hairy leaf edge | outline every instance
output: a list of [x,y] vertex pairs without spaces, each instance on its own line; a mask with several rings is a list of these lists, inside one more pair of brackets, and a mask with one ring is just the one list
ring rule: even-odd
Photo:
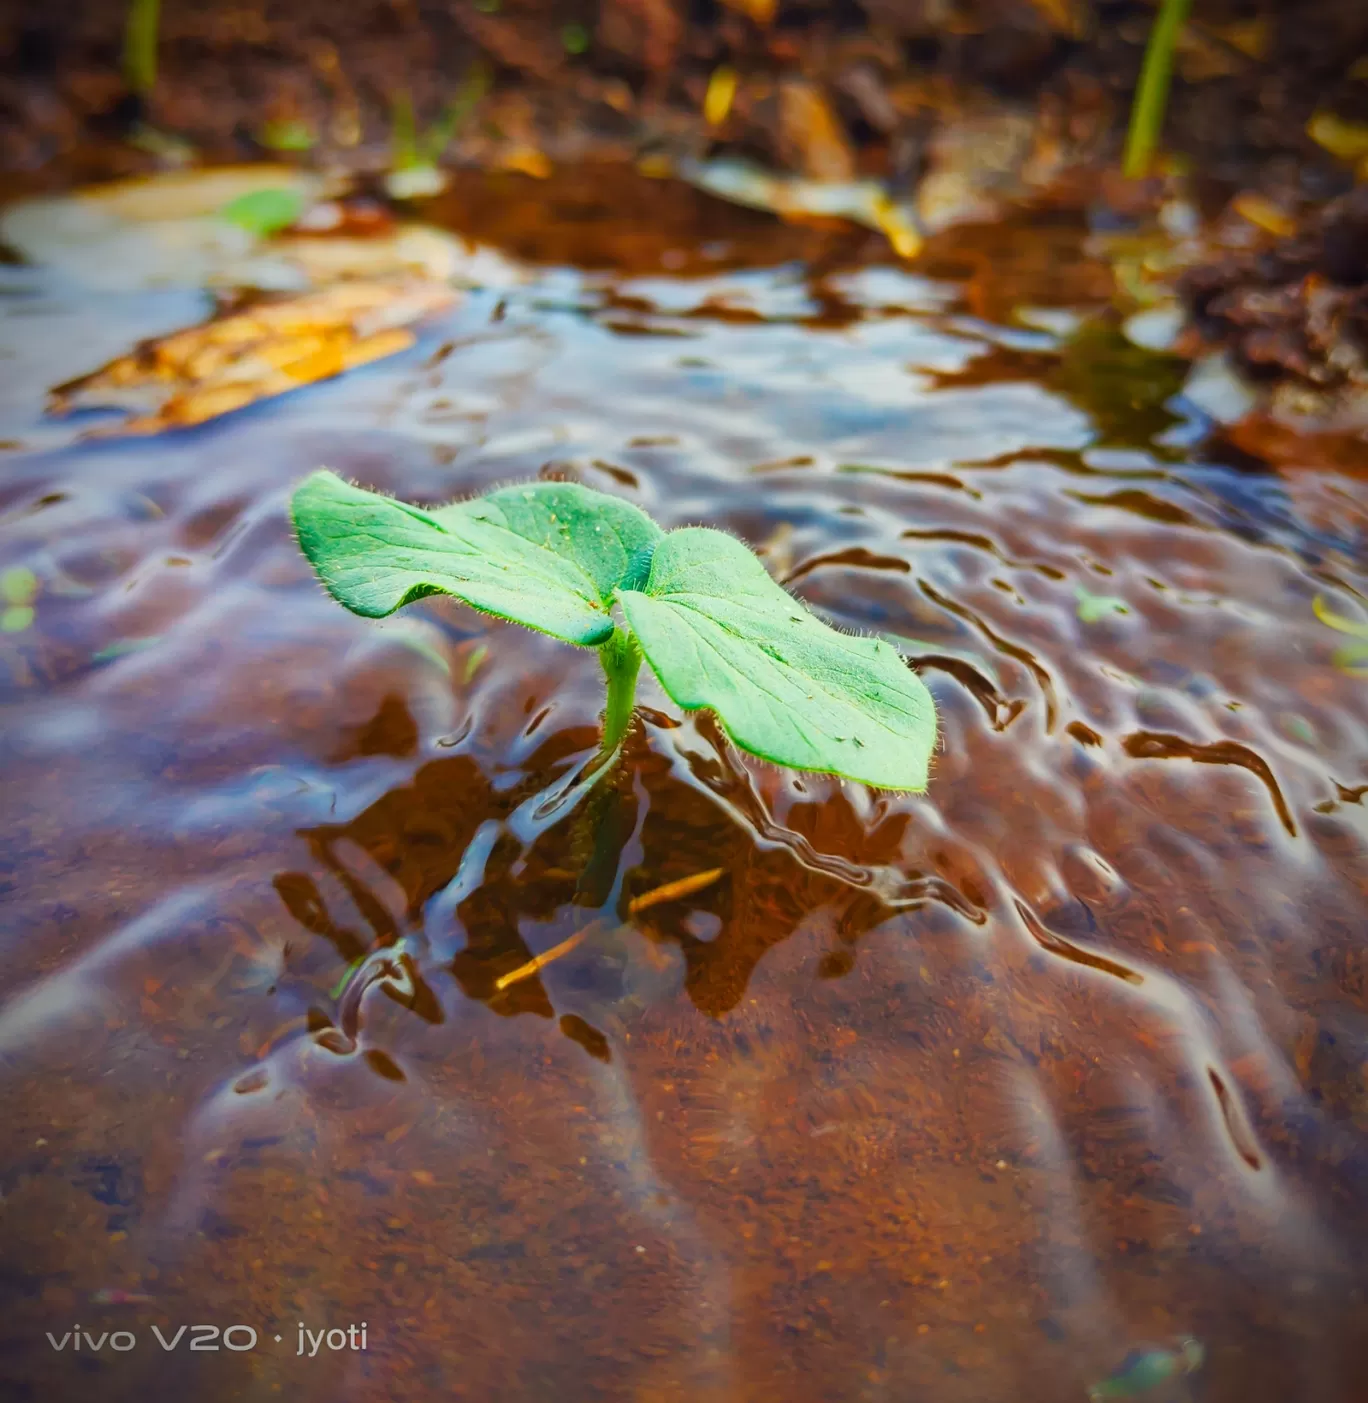
[[[535,626],[500,611],[474,602],[458,592],[437,586],[427,587],[417,585],[408,590],[390,609],[377,613],[356,609],[333,588],[318,561],[305,544],[301,531],[296,505],[300,492],[319,477],[329,477],[372,496],[383,499],[443,534],[450,534],[443,525],[432,517],[430,510],[401,500],[392,494],[364,486],[352,479],[347,479],[327,468],[319,468],[296,486],[290,497],[288,513],[295,542],[327,596],[349,612],[359,617],[379,621],[390,617],[411,603],[433,596],[450,597],[484,616],[496,618],[573,646],[598,649],[612,636],[615,626],[592,579],[584,573],[589,596],[599,599],[604,621],[601,633],[588,638],[573,638]],[[456,498],[433,510],[477,502],[506,487],[526,487],[526,483],[514,481],[470,497]],[[528,544],[554,555],[548,548],[519,537]],[[508,530],[493,523],[486,523],[495,529]]]
[[[679,709],[687,714],[707,711],[712,713],[732,744],[741,752],[780,768],[811,774],[825,774],[848,782],[862,784],[875,791],[922,794],[928,791],[935,754],[941,747],[940,716],[928,687],[903,653],[888,640],[876,636],[841,629],[830,623],[798,597],[791,595],[797,603],[834,632],[850,637],[871,637],[889,647],[923,689],[930,709],[934,735],[926,766],[926,779],[920,786],[900,786],[879,784],[833,767],[824,768],[800,766],[742,743],[733,732],[726,719],[716,708],[705,704],[689,705],[673,692],[661,675],[645,646],[641,644],[641,651],[662,690]],[[646,591],[630,591],[644,595]]]

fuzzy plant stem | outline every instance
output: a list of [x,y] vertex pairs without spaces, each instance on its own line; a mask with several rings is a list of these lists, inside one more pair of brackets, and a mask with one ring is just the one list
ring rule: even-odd
[[607,698],[600,751],[605,756],[614,753],[621,745],[630,723],[635,702],[636,682],[642,658],[640,646],[630,632],[619,627],[598,651],[607,682]]
[[153,89],[156,79],[160,0],[130,0],[126,23],[123,53],[123,66],[125,79],[131,92],[143,97]]
[[1150,33],[1132,109],[1122,170],[1128,179],[1143,179],[1148,175],[1163,123],[1171,76],[1173,55],[1177,40],[1189,12],[1191,0],[1161,0],[1160,10]]

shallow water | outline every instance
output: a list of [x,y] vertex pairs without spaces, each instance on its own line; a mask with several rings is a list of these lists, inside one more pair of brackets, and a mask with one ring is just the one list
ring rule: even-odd
[[[0,1375],[7,1398],[842,1400],[1081,1400],[1134,1351],[1199,1340],[1205,1365],[1144,1397],[1330,1402],[1360,1398],[1368,1351],[1368,682],[1337,669],[1311,600],[1363,617],[1368,510],[1361,471],[1270,471],[1173,399],[1183,368],[1093,330],[1068,343],[1010,322],[1013,307],[1096,308],[1107,289],[1070,215],[954,234],[911,271],[889,265],[876,239],[789,229],[659,185],[613,192],[512,181],[462,187],[440,213],[534,266],[525,284],[471,292],[406,354],[197,429],[146,440],[84,437],[106,419],[42,420],[40,391],[203,311],[193,294],[91,294],[35,269],[4,267],[0,569],[27,565],[41,581],[32,627],[0,636],[4,933],[0,954]],[[594,657],[434,601],[374,626],[325,601],[288,534],[288,491],[318,464],[408,498],[432,502],[537,474],[567,476],[638,502],[667,526],[704,521],[737,532],[829,619],[901,640],[936,696],[944,733],[929,794],[903,798],[742,761],[706,720],[681,721],[652,684],[616,786],[580,805],[544,802],[592,756],[600,688]],[[158,1343],[202,1323],[242,1326],[217,1353]],[[717,868],[709,886],[627,916],[632,897]],[[498,978],[586,927],[573,951],[501,992]],[[72,1328],[132,1335],[132,1349],[54,1348]],[[303,1345],[309,1331],[366,1325],[366,1349]]]

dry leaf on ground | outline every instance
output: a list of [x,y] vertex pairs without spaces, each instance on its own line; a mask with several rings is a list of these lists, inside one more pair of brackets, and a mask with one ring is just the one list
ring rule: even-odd
[[0,212],[0,239],[35,265],[52,267],[99,291],[127,291],[166,287],[197,287],[220,279],[224,270],[249,260],[261,242],[252,232],[221,217],[223,209],[246,197],[274,191],[294,196],[305,207],[324,187],[318,176],[281,166],[264,165],[163,174],[92,187],[68,194],[20,200]]
[[855,176],[854,156],[843,127],[821,90],[811,83],[798,79],[789,79],[780,84],[779,93],[781,138],[791,163],[807,178],[825,183],[850,182]]
[[199,423],[409,348],[416,339],[410,324],[452,305],[457,293],[443,283],[408,279],[341,282],[317,292],[277,301],[261,302],[145,344],[89,375],[52,390],[48,411],[58,414],[86,408],[126,408],[131,418],[104,433],[151,434]]
[[679,161],[673,172],[689,183],[717,197],[743,206],[770,211],[791,222],[819,222],[847,219],[885,234],[898,256],[913,259],[920,251],[923,242],[906,203],[893,200],[878,182],[870,180],[826,183],[775,173],[738,159],[722,158],[705,162]]

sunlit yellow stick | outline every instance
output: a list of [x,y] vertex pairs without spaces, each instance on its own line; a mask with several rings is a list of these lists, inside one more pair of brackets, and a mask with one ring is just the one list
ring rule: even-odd
[[[569,953],[591,935],[603,930],[605,924],[602,920],[592,922],[571,936],[496,980],[495,987],[499,992],[540,972],[545,966]],[[725,874],[725,868],[715,868],[685,877],[653,889],[633,899],[629,904],[629,914],[633,915],[652,906],[691,894],[714,883]]]
[[601,928],[602,922],[593,922],[560,943],[539,954],[529,961],[497,979],[494,987],[500,992],[512,985],[537,974],[543,967],[568,953],[584,941],[591,932],[597,927]]
[[719,867],[685,877],[653,889],[631,900],[627,911],[633,915],[652,906],[691,894],[716,882],[726,870]]
[[703,108],[705,119],[710,126],[720,126],[729,114],[738,86],[738,75],[735,69],[722,64],[711,75],[705,96]]

